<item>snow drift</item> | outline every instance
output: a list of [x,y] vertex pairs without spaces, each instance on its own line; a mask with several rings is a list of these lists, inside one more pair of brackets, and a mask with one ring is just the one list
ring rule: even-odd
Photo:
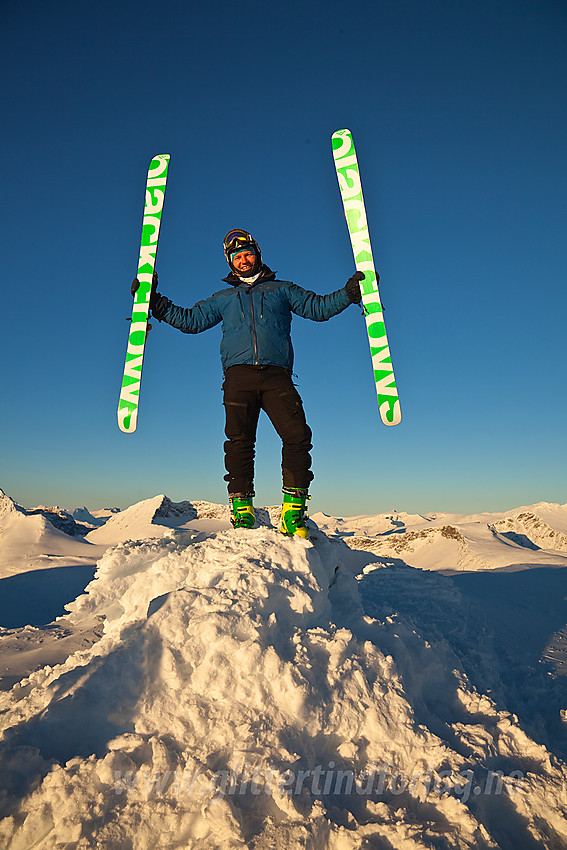
[[181,530],[163,528],[158,539],[122,542],[106,552],[89,587],[70,607],[68,619],[78,630],[104,619],[104,633],[98,642],[52,668],[43,668],[0,697],[0,846],[16,850],[186,848],[337,848],[561,848],[567,844],[567,769],[559,757],[562,731],[532,710],[502,674],[490,635],[481,617],[448,578],[398,565],[354,575],[345,566],[353,555],[343,542],[318,533],[311,542],[286,539],[267,526],[248,531],[206,531],[188,527]]

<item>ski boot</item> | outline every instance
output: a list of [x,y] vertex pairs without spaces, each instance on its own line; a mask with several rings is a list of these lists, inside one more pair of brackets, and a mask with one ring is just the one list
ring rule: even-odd
[[229,497],[231,509],[231,522],[234,528],[242,528],[253,529],[255,522],[255,515],[253,505],[253,500],[251,496],[244,496],[237,495]]
[[310,497],[309,497],[306,489],[292,488],[283,488],[283,501],[281,515],[281,522],[280,531],[284,534],[292,536],[295,535],[305,539],[309,539],[309,532],[306,521],[308,515],[307,511],[306,502]]

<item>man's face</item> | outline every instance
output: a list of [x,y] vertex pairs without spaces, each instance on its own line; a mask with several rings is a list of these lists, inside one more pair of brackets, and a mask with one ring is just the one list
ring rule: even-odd
[[232,259],[232,263],[237,271],[242,272],[250,271],[254,266],[256,259],[255,253],[249,249],[244,249],[244,250],[235,255]]

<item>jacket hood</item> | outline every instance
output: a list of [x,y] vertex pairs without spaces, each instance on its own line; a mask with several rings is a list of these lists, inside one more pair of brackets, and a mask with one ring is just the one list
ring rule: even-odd
[[[276,272],[271,270],[266,264],[263,264],[261,270],[260,275],[255,282],[256,283],[266,280],[275,280]],[[246,280],[238,276],[234,272],[230,272],[229,275],[223,278],[224,281],[234,286],[238,286]]]

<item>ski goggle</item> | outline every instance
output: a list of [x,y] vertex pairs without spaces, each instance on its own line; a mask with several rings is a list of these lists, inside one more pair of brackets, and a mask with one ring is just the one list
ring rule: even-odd
[[231,254],[239,249],[242,249],[253,245],[250,234],[241,230],[233,230],[227,234],[224,240],[224,249],[227,254]]

